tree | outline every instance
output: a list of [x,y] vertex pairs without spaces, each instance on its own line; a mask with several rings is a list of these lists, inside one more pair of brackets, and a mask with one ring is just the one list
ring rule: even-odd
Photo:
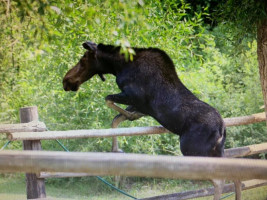
[[266,117],[267,117],[267,1],[263,0],[228,0],[223,2],[217,6],[217,10],[212,14],[213,20],[217,21],[221,23],[227,24],[232,35],[236,46],[242,43],[243,38],[256,38],[257,42],[257,52],[259,67],[260,78],[264,101]]
[[259,71],[262,90],[264,101],[266,117],[267,120],[267,1],[265,0],[225,0],[221,1],[215,0],[203,0],[205,1],[198,0],[194,1],[186,0],[185,1],[191,4],[191,9],[186,11],[189,15],[189,16],[196,12],[200,12],[203,10],[210,15],[204,15],[204,23],[212,28],[221,24],[228,26],[231,39],[235,47],[239,47],[243,45],[242,41],[245,39],[257,39],[257,54],[259,67]]
[[258,56],[259,68],[261,82],[264,99],[265,108],[266,118],[267,116],[267,18],[265,19],[259,23],[257,30],[257,52]]

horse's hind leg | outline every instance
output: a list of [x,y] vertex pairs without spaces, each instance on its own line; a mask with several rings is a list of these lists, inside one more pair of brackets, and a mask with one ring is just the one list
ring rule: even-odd
[[112,122],[111,127],[113,128],[117,128],[121,122],[128,120],[126,119],[128,118],[124,115],[120,114],[116,116],[115,116]]
[[235,180],[234,182],[235,188],[235,192],[236,194],[235,199],[237,200],[241,200],[241,196],[242,184],[240,180]]
[[[137,112],[136,112],[134,107],[132,106],[128,106],[125,110],[119,107],[113,102],[113,105],[109,103],[108,105],[112,105],[111,108],[115,108],[121,111],[123,110],[130,113],[130,119],[126,116],[124,114],[120,114],[114,117],[114,118],[111,125],[113,129],[114,128],[117,128],[121,122],[122,122],[126,120],[131,120],[131,121],[139,118],[143,116],[144,116],[144,114]],[[118,148],[118,144],[117,137],[113,137],[112,144],[112,152],[123,152],[122,150]]]
[[[126,120],[128,119],[123,115],[119,114],[120,115],[115,116],[112,122],[111,127],[113,128],[117,128],[121,122],[125,121]],[[112,142],[112,152],[117,152],[121,153],[124,151],[120,149],[119,150],[118,143],[117,137],[113,137]]]
[[214,187],[214,196],[213,200],[220,200],[220,198],[224,188],[225,180],[220,180],[214,179],[212,180]]
[[[126,120],[128,119],[123,115],[120,114],[116,116],[115,117],[112,122],[111,127],[113,128],[117,128],[121,122],[125,121]],[[119,146],[117,137],[113,137],[112,140],[112,152],[123,153],[125,152],[121,149],[119,149]],[[116,187],[118,187],[121,181],[121,176],[115,176],[115,183]]]
[[[113,104],[111,103],[112,101],[111,102],[107,102],[107,105],[115,110],[119,112],[124,112],[116,116],[115,117],[112,122],[112,128],[117,128],[121,122],[122,122],[128,119],[128,120],[132,120],[131,121],[139,118],[143,116],[145,116],[141,113],[136,112],[134,107],[132,106],[128,106],[125,111],[124,109],[123,109],[118,106],[113,102]],[[119,149],[119,147],[117,137],[113,137],[112,142],[112,152],[124,153],[123,152],[123,150]],[[121,181],[121,176],[115,176],[115,183],[117,187],[118,187]],[[130,113],[130,117],[128,114],[128,118],[125,114],[124,111]],[[109,101],[111,100],[106,100]]]

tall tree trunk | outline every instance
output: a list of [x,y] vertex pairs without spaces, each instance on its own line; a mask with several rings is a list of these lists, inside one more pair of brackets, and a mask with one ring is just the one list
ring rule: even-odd
[[[265,19],[258,25],[257,34],[257,51],[259,67],[260,77],[263,95],[264,98],[265,112],[267,118],[267,19]],[[266,120],[266,124],[267,126],[267,122]]]

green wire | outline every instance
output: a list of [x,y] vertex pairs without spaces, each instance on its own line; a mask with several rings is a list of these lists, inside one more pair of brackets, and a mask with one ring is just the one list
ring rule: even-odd
[[69,152],[69,151],[60,141],[56,139],[57,143],[67,152]]
[[221,200],[226,198],[236,193],[234,192],[233,192],[229,194],[219,199],[221,199]]
[[[136,199],[138,199],[125,192],[114,186],[110,183],[102,178],[103,177],[97,176],[96,176],[99,180],[106,184],[117,191],[131,198]],[[67,152],[69,152],[69,151],[60,141],[56,139],[57,143]]]
[[0,150],[1,151],[5,149],[11,142],[12,141],[7,141],[9,142],[6,142],[2,148]]
[[136,199],[138,199],[134,197],[129,194],[128,194],[125,192],[114,186],[105,180],[101,177],[100,176],[96,176],[98,179],[108,185],[112,188],[125,195],[131,198]]

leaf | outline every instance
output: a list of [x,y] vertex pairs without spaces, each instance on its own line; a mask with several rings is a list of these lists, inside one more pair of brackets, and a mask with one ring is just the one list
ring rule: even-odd
[[138,0],[139,5],[143,7],[145,5],[143,0]]
[[51,6],[49,7],[53,10],[59,15],[61,14],[61,9],[55,6]]

